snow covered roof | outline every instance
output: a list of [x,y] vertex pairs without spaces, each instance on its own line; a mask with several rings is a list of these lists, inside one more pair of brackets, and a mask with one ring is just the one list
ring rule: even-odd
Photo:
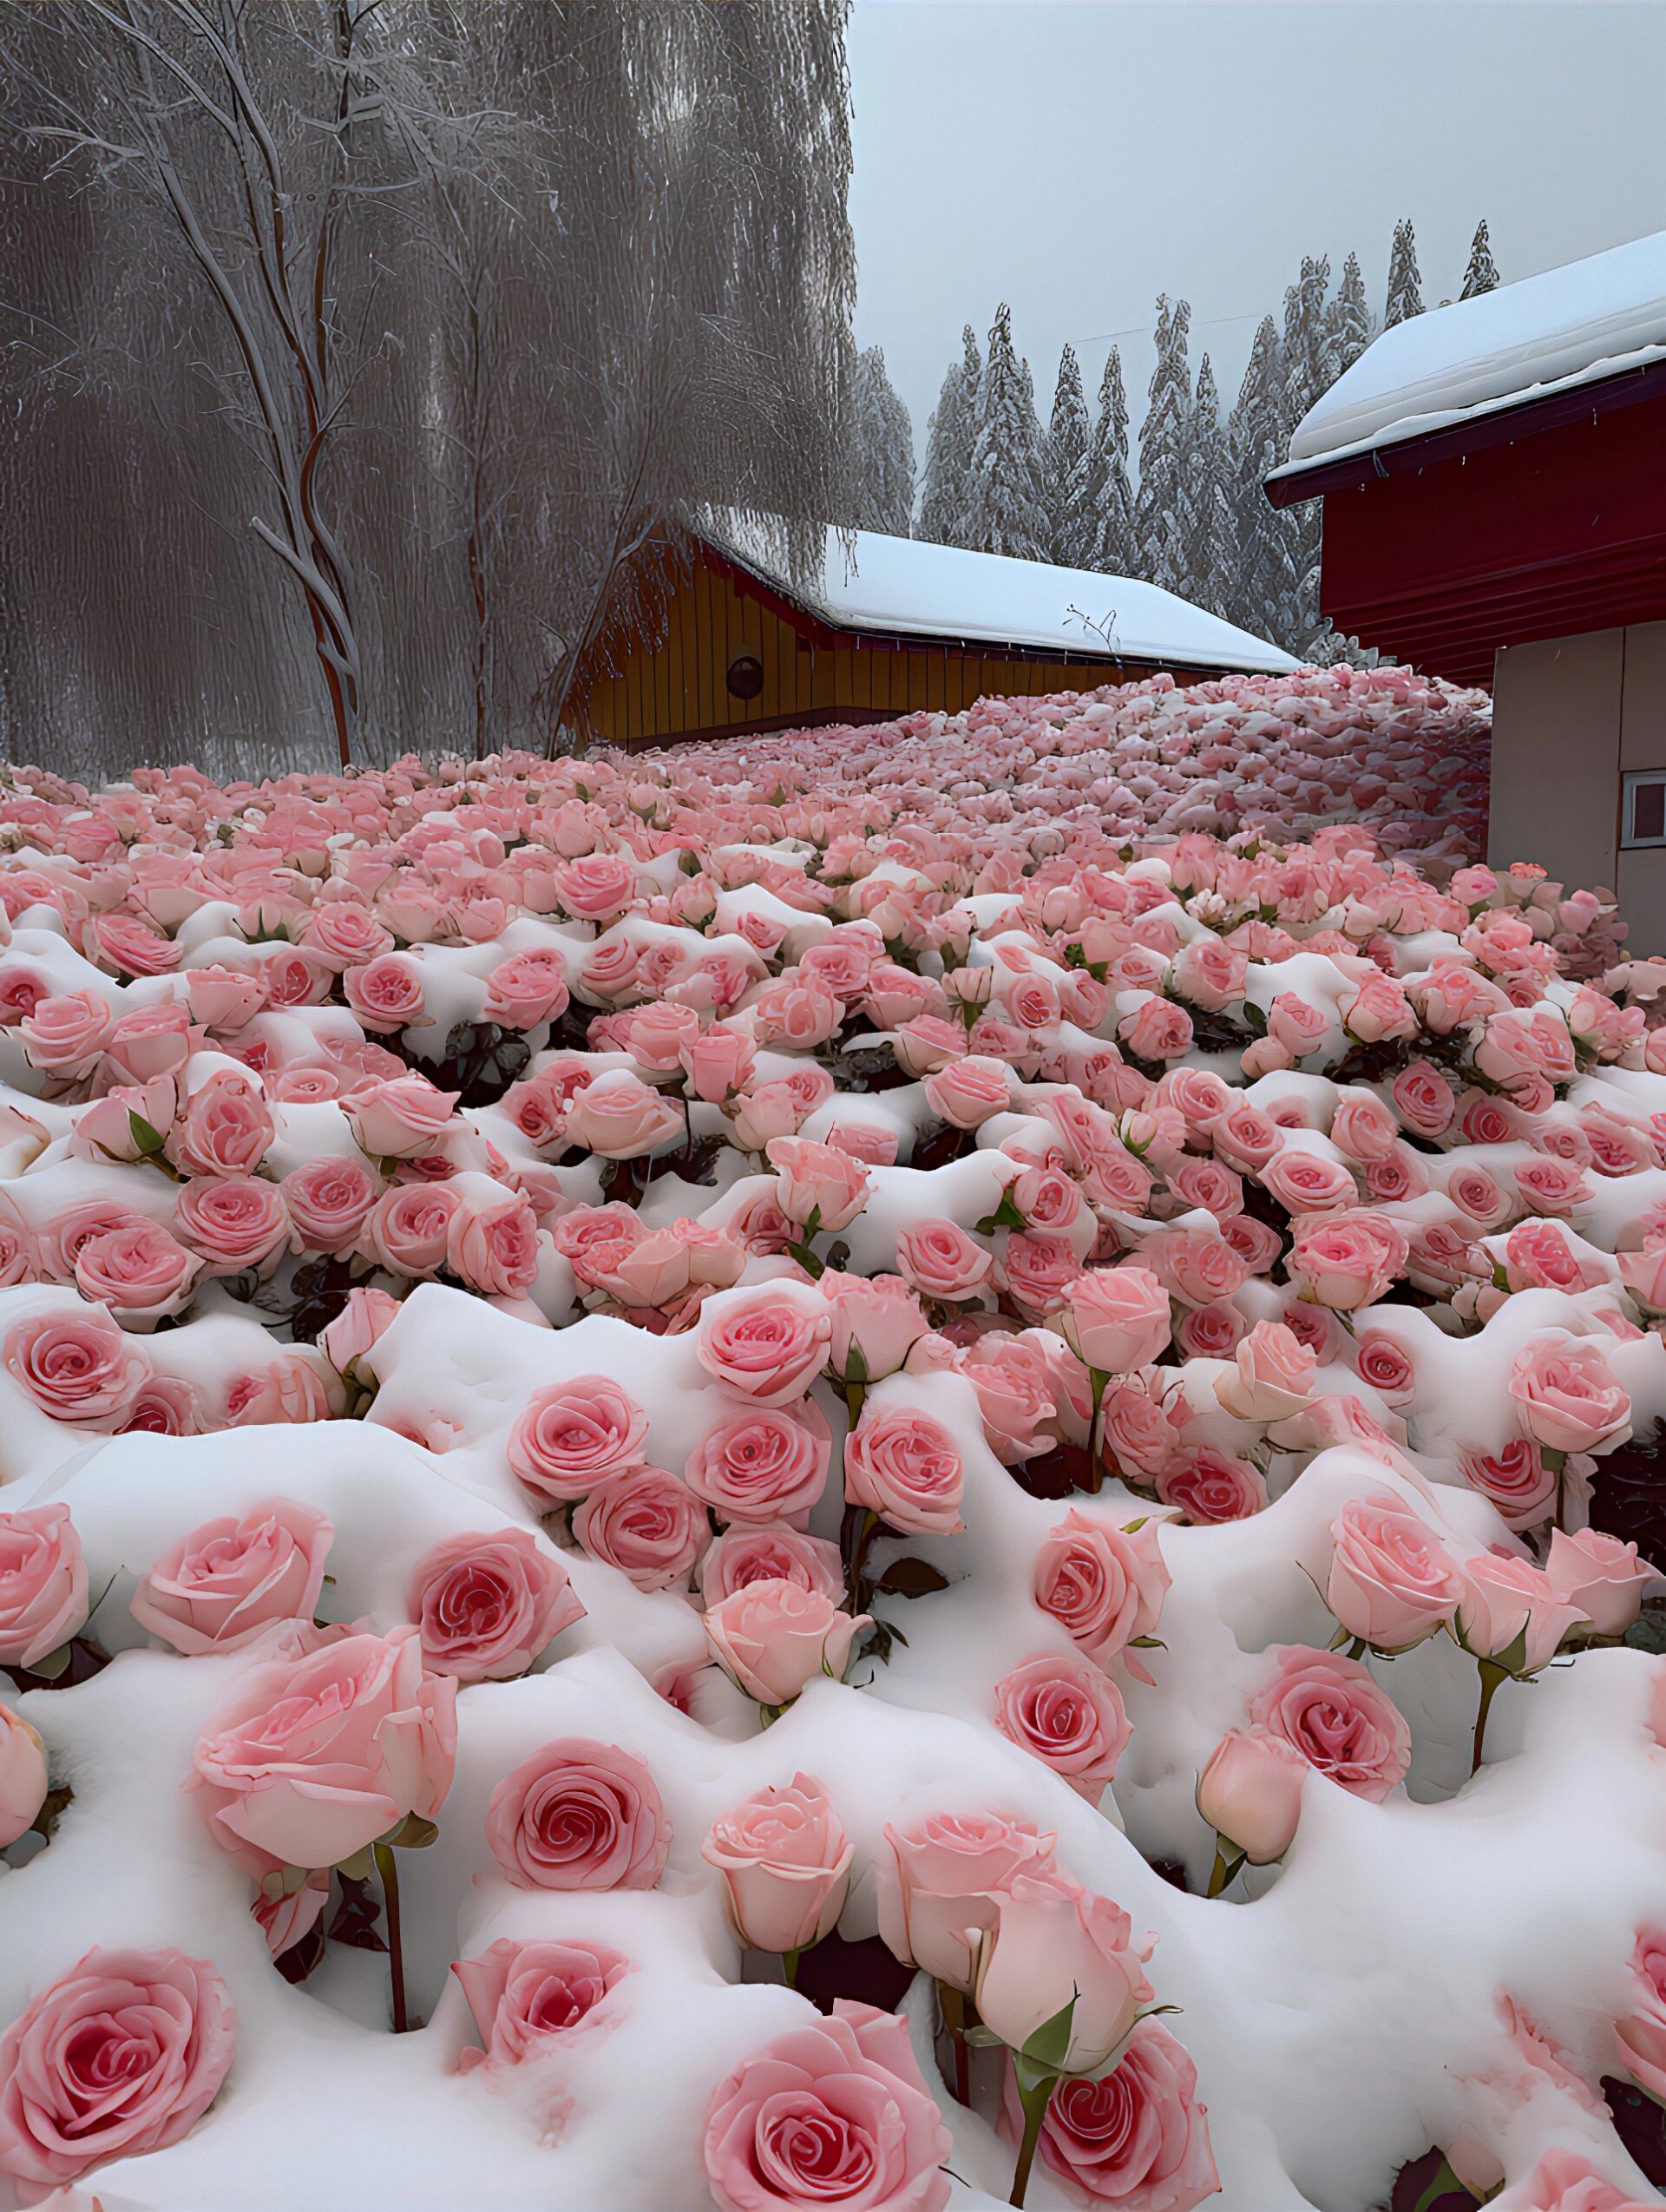
[[1666,231],[1423,314],[1385,331],[1305,415],[1290,440],[1289,461],[1269,482],[1539,399],[1666,358]]
[[853,631],[1151,662],[1158,666],[1279,673],[1301,665],[1279,648],[1149,582],[873,533],[856,531],[848,541],[830,527],[819,587],[809,591],[786,579],[727,517],[708,532],[713,542],[785,597],[836,627]]

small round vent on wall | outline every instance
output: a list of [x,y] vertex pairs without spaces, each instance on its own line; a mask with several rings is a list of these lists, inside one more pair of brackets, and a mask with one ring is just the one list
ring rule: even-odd
[[726,679],[727,689],[733,697],[744,701],[751,701],[759,695],[764,686],[764,672],[761,660],[749,653],[740,653],[729,663]]

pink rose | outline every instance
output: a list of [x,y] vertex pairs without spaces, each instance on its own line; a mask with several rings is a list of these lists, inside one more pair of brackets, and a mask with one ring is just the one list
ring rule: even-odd
[[1629,1966],[1630,2010],[1614,2023],[1623,2063],[1656,2102],[1666,2101],[1666,1933],[1656,1927],[1640,1929]]
[[606,1480],[643,1465],[649,1424],[646,1412],[621,1388],[605,1377],[588,1375],[535,1392],[516,1420],[506,1447],[509,1467],[524,1484],[558,1502],[576,1502]]
[[1353,1794],[1378,1803],[1404,1778],[1411,1757],[1411,1731],[1394,1704],[1361,1662],[1303,1646],[1274,1646],[1268,1653],[1276,1670],[1250,1702],[1249,1718],[1253,1728],[1263,1728],[1292,1745],[1310,1764]]
[[756,1057],[752,1040],[742,1030],[715,1024],[700,1035],[679,1046],[679,1057],[690,1092],[700,1099],[723,1106],[750,1080]]
[[1523,1431],[1543,1448],[1564,1452],[1589,1452],[1605,1443],[1623,1442],[1630,1432],[1631,1405],[1628,1393],[1614,1375],[1597,1341],[1555,1335],[1531,1341],[1517,1355],[1510,1370],[1509,1388]]
[[39,1071],[69,1081],[92,1072],[115,1022],[111,1004],[97,991],[87,989],[39,998],[16,1027],[29,1065]]
[[502,1872],[519,1887],[563,1890],[651,1889],[658,1884],[664,1869],[672,1835],[659,1790],[644,1761],[619,1746],[574,1736],[542,1745],[496,1785],[489,1800],[485,1837]]
[[267,1003],[264,977],[217,965],[208,968],[187,970],[185,976],[191,1020],[204,1028],[221,1035],[243,1028]]
[[523,1528],[508,1527],[494,1532],[466,1532],[442,1539],[422,1555],[412,1570],[406,1598],[407,1611],[419,1625],[423,1664],[432,1673],[453,1676],[461,1683],[509,1679],[527,1672],[557,1635],[585,1617],[586,1609],[573,1589],[566,1567]]
[[781,1405],[800,1397],[825,1362],[832,1325],[825,1303],[812,1288],[798,1293],[792,1285],[769,1283],[725,1292],[706,1302],[700,1313],[695,1347],[699,1363],[714,1379],[763,1405]]
[[1177,1060],[1190,1049],[1194,1034],[1192,1021],[1183,1008],[1158,995],[1149,996],[1118,1022],[1117,1034],[1134,1059],[1152,1061]]
[[544,2054],[556,2041],[595,2019],[605,1999],[632,1970],[632,1962],[612,1946],[593,1941],[502,1938],[477,1958],[452,1963],[451,1970],[462,1989],[488,2058],[499,2065],[512,2065]]
[[425,1671],[416,1628],[402,1626],[386,1636],[349,1634],[300,1658],[258,1666],[240,1680],[236,1697],[214,1718],[196,1748],[191,1787],[202,1794],[203,1810],[215,1842],[256,1879],[286,1867],[325,1867],[338,1865],[387,1833],[411,1812],[431,1819],[450,1786],[456,1752],[456,1681]]
[[829,1367],[836,1378],[875,1382],[902,1369],[913,1344],[928,1333],[929,1324],[917,1296],[899,1276],[882,1274],[867,1277],[827,1270],[817,1285],[830,1310]]
[[136,1218],[89,1237],[76,1254],[75,1287],[89,1302],[150,1322],[177,1312],[187,1303],[202,1263],[157,1223]]
[[226,1402],[227,1425],[237,1427],[260,1424],[302,1425],[316,1421],[340,1418],[345,1410],[345,1393],[340,1379],[320,1354],[309,1346],[285,1354],[261,1369],[236,1377],[227,1392]]
[[733,1593],[759,1581],[784,1580],[838,1602],[843,1591],[843,1565],[837,1546],[782,1525],[751,1526],[736,1523],[716,1539],[700,1563],[700,1589],[704,1607],[712,1610]]
[[1395,1077],[1392,1088],[1394,1106],[1402,1124],[1414,1134],[1427,1139],[1436,1139],[1446,1132],[1455,1117],[1456,1101],[1451,1084],[1437,1067],[1424,1059],[1413,1061]]
[[1304,1752],[1283,1736],[1261,1726],[1228,1733],[1216,1748],[1198,1780],[1196,1802],[1205,1821],[1254,1865],[1266,1865],[1283,1856],[1294,1840],[1300,1820],[1302,1784],[1309,1765]]
[[471,1178],[448,1224],[446,1260],[448,1270],[469,1288],[489,1296],[522,1296],[536,1279],[539,1258],[537,1218],[528,1200],[521,1194],[499,1187],[474,1187],[476,1178]]
[[432,1278],[448,1262],[451,1224],[463,1204],[460,1193],[444,1183],[429,1185],[414,1183],[386,1191],[366,1210],[355,1238],[360,1250],[391,1272],[417,1279]]
[[823,1675],[842,1681],[857,1631],[872,1624],[867,1615],[852,1618],[820,1589],[804,1588],[788,1579],[765,1579],[747,1584],[708,1609],[703,1619],[712,1652],[746,1694],[764,1705],[783,1706],[797,1697],[810,1680]]
[[1259,1178],[1265,1191],[1287,1211],[1295,1215],[1313,1215],[1341,1211],[1357,1204],[1360,1193],[1356,1178],[1346,1163],[1302,1147],[1286,1145],[1263,1167]]
[[187,1656],[239,1648],[278,1620],[312,1620],[322,1585],[325,1563],[335,1532],[327,1517],[292,1499],[275,1498],[252,1509],[241,1520],[233,1514],[206,1522],[164,1552],[142,1579],[130,1605],[134,1617],[141,1626]]
[[821,1782],[798,1773],[788,1785],[764,1787],[715,1822],[700,1855],[724,1875],[731,1918],[742,1943],[761,1951],[793,1954],[819,1942],[836,1923],[845,1900],[855,1850]]
[[40,1813],[49,1789],[49,1769],[44,1746],[36,1730],[9,1705],[0,1702],[0,1850],[4,1850],[30,1830]]
[[809,1400],[803,1411],[751,1406],[734,1409],[692,1449],[685,1463],[683,1478],[694,1496],[708,1505],[720,1521],[768,1522],[808,1513],[824,1490],[830,1457],[830,1435],[824,1418]]
[[849,2206],[858,2212],[944,2212],[951,2186],[941,2168],[954,2144],[920,2073],[904,2021],[870,2006],[839,1999],[831,2016],[789,2030],[744,2058],[715,2090],[706,2118],[702,2156],[713,2196],[721,2212],[798,2212],[798,2208]]
[[567,862],[555,870],[555,881],[562,907],[573,918],[594,922],[605,921],[631,906],[637,896],[637,874],[633,861],[620,854],[600,851]]
[[974,1296],[987,1283],[993,1269],[993,1255],[987,1248],[951,1221],[935,1218],[914,1221],[897,1237],[897,1265],[902,1278],[923,1296],[943,1301],[961,1301]]
[[960,1511],[964,1481],[963,1464],[953,1438],[939,1422],[922,1412],[899,1406],[880,1407],[870,1401],[844,1446],[844,1479],[846,1500],[876,1513],[892,1528],[910,1533],[947,1534],[964,1528]]
[[1349,1634],[1383,1651],[1407,1650],[1450,1622],[1464,1590],[1463,1577],[1437,1534],[1396,1498],[1380,1493],[1374,1496],[1349,1500],[1331,1524],[1332,1557],[1326,1587],[1326,1603]]
[[407,954],[388,952],[362,966],[350,967],[341,978],[345,1001],[368,1035],[387,1035],[423,1022],[427,1008],[422,972],[416,960]]
[[174,1073],[183,1066],[191,1050],[190,1019],[186,1008],[172,1004],[161,1004],[132,1009],[120,1016],[106,1040],[104,1049],[107,1060],[130,1083],[142,1086],[156,1078]]
[[354,900],[332,900],[313,907],[301,934],[301,942],[335,973],[373,960],[393,950],[393,934],[377,921],[369,907]]
[[344,1099],[342,1106],[356,1139],[366,1154],[374,1159],[417,1158],[436,1152],[451,1124],[459,1093],[440,1091],[425,1077],[413,1073],[371,1083]]
[[1643,1590],[1661,1579],[1656,1568],[1639,1558],[1637,1546],[1592,1527],[1571,1534],[1558,1529],[1551,1532],[1545,1573],[1557,1596],[1585,1613],[1597,1636],[1622,1638],[1639,1618]]
[[1066,1306],[1059,1319],[1067,1342],[1089,1368],[1107,1375],[1126,1374],[1153,1363],[1168,1343],[1171,1334],[1170,1296],[1156,1275],[1138,1265],[1122,1265],[1085,1272],[1069,1288]]
[[1096,1803],[1112,1778],[1131,1731],[1120,1694],[1106,1675],[1084,1660],[1057,1655],[1041,1655],[1025,1661],[995,1684],[994,1716],[997,1727],[1014,1743],[1050,1767],[1091,1803]]
[[1233,1246],[1216,1230],[1208,1231],[1176,1227],[1163,1230],[1146,1239],[1141,1249],[1141,1257],[1171,1295],[1188,1306],[1203,1307],[1232,1296],[1243,1283],[1248,1270]]
[[[1131,1533],[1072,1509],[1053,1527],[1036,1554],[1033,1586],[1036,1605],[1056,1619],[1085,1652],[1102,1665],[1138,1639],[1154,1636],[1171,1579],[1159,1548],[1157,1522],[1148,1520]],[[1149,1681],[1138,1662],[1130,1660],[1131,1671]]]
[[1546,1572],[1523,1559],[1485,1553],[1470,1559],[1460,1571],[1463,1586],[1455,1616],[1454,1634],[1474,1657],[1506,1664],[1510,1672],[1518,1677],[1538,1671],[1554,1657],[1568,1630],[1589,1619],[1582,1608],[1562,1600]]
[[275,1127],[260,1091],[250,1079],[231,1069],[217,1069],[190,1097],[169,1138],[169,1154],[180,1166],[191,1174],[226,1175],[251,1173],[259,1165],[272,1141]]
[[1404,1232],[1384,1214],[1361,1211],[1336,1214],[1299,1224],[1289,1261],[1290,1273],[1304,1281],[1315,1301],[1333,1310],[1349,1311],[1380,1299],[1405,1269],[1409,1250]]
[[273,1268],[288,1247],[292,1231],[291,1214],[279,1189],[257,1177],[197,1177],[187,1182],[176,1199],[176,1224],[182,1241],[202,1260],[209,1275],[235,1274],[250,1270],[263,1273]]
[[318,1334],[317,1345],[338,1372],[344,1375],[373,1348],[400,1314],[399,1301],[380,1290],[356,1287],[350,1290],[343,1309]]
[[1584,2155],[1558,2147],[1545,2153],[1525,2182],[1489,2201],[1496,2212],[1652,2212],[1650,2208],[1634,2199],[1598,2175]]
[[930,1110],[948,1125],[962,1130],[974,1131],[996,1113],[1007,1110],[1014,1080],[1004,1061],[980,1055],[970,1054],[952,1061],[925,1078],[922,1088]]
[[1264,1509],[1269,1501],[1264,1477],[1252,1463],[1205,1446],[1168,1462],[1155,1475],[1155,1487],[1159,1502],[1179,1508],[1192,1526],[1213,1526],[1245,1519]]
[[1053,1872],[1055,1836],[991,1813],[959,1816],[938,1813],[902,1831],[888,1825],[884,1832],[895,1863],[896,1884],[881,1887],[879,1909],[881,1933],[895,1956],[961,1990],[969,1990],[974,1974],[977,1934],[993,1930],[999,1900],[1020,1874]]
[[56,1309],[14,1323],[4,1339],[4,1366],[42,1412],[58,1421],[91,1424],[109,1422],[124,1413],[149,1373],[149,1364],[143,1351],[100,1309],[77,1311]]
[[[1127,2212],[1189,2212],[1221,2189],[1204,2104],[1197,2099],[1197,2070],[1186,2049],[1158,2021],[1148,2017],[1138,2022],[1113,2071],[1099,2078],[1076,2077],[1059,2082],[1050,2099],[1038,2142],[1037,2156],[1046,2167],[1084,2192],[1091,2202],[1125,2207]],[[1013,2125],[1014,2099],[1009,2089],[1007,2117]]]
[[279,1187],[298,1234],[310,1250],[338,1255],[351,1250],[377,1197],[377,1185],[362,1164],[350,1159],[327,1159],[307,1162],[285,1177]]
[[141,1385],[116,1434],[148,1433],[179,1436],[202,1434],[216,1425],[207,1417],[198,1388],[183,1378],[153,1376]]
[[981,2020],[1012,2049],[1018,2050],[1076,1995],[1062,2068],[1072,2074],[1097,2072],[1123,2042],[1153,1993],[1142,1972],[1152,1940],[1136,1946],[1129,1915],[1118,1906],[1056,1871],[1018,1873],[999,1899],[994,1931],[980,1939],[974,1998]]
[[641,1590],[660,1590],[685,1582],[710,1539],[709,1522],[697,1499],[677,1476],[656,1467],[641,1467],[614,1474],[591,1490],[574,1513],[573,1534],[588,1555],[620,1571]]
[[646,1085],[630,1070],[615,1069],[597,1077],[574,1095],[567,1110],[566,1136],[570,1144],[580,1145],[600,1158],[621,1160],[642,1157],[684,1140],[688,1127],[683,1106]]
[[1487,1497],[1511,1528],[1519,1530],[1535,1527],[1553,1512],[1559,1486],[1558,1474],[1545,1464],[1537,1445],[1524,1438],[1511,1442],[1499,1454],[1464,1454],[1461,1465],[1468,1482]]
[[847,1226],[863,1209],[872,1179],[866,1167],[837,1148],[797,1136],[771,1137],[765,1148],[766,1156],[777,1172],[777,1201],[786,1218],[812,1234],[814,1231],[835,1232]]
[[184,2137],[211,2105],[231,2065],[238,2025],[224,1982],[213,1966],[170,1948],[152,1951],[92,1949],[68,1972],[35,1997],[0,2038],[0,2170],[42,2192],[50,2184],[68,2182],[106,2160],[135,2156],[171,2145]]
[[498,963],[487,976],[482,1020],[522,1032],[560,1019],[568,1002],[568,990],[560,955],[534,951],[512,955]]

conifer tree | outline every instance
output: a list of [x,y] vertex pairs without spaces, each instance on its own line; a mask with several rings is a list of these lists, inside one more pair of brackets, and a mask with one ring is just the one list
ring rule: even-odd
[[1258,327],[1227,430],[1228,463],[1236,523],[1236,590],[1225,612],[1252,633],[1282,643],[1298,621],[1298,577],[1282,515],[1269,505],[1263,489],[1263,479],[1286,457],[1283,421],[1284,373],[1276,325],[1269,314]]
[[1374,333],[1364,283],[1357,254],[1350,252],[1346,259],[1339,288],[1329,307],[1327,353],[1333,370],[1332,381],[1350,368],[1368,345]]
[[1182,509],[1187,597],[1217,613],[1229,604],[1233,592],[1236,544],[1235,518],[1230,496],[1227,450],[1216,381],[1208,353],[1202,359],[1188,425]]
[[1158,298],[1156,331],[1157,360],[1148,390],[1148,407],[1139,437],[1139,485],[1135,511],[1134,536],[1139,573],[1166,589],[1184,591],[1186,571],[1181,485],[1192,391],[1187,355],[1190,307],[1184,299],[1173,303],[1165,293]]
[[974,328],[968,322],[963,328],[963,358],[951,365],[942,383],[937,405],[928,421],[927,453],[922,482],[922,502],[915,535],[928,542],[951,545],[967,543],[962,532],[967,503],[977,397],[981,378],[981,357]]
[[1473,237],[1460,298],[1469,299],[1497,288],[1501,279],[1492,253],[1487,220],[1483,218],[1479,223]]
[[1396,224],[1392,245],[1383,327],[1388,328],[1424,312],[1412,220],[1407,218]]
[[1127,574],[1136,568],[1133,537],[1133,495],[1128,472],[1129,416],[1118,349],[1112,344],[1103,372],[1089,457],[1088,500],[1092,528],[1089,554],[1083,565],[1102,574]]
[[1010,307],[1002,302],[989,334],[978,397],[963,542],[981,550],[1038,561],[1047,558],[1048,527],[1043,486],[1043,435],[1035,414],[1033,384],[1027,363],[1017,354],[1012,339]]
[[906,406],[889,383],[882,348],[875,346],[860,352],[855,364],[849,397],[848,522],[857,529],[908,536],[913,514],[915,480],[912,424]]
[[1062,350],[1045,456],[1045,486],[1049,532],[1049,557],[1059,565],[1078,568],[1088,567],[1094,532],[1094,518],[1089,502],[1092,432],[1077,357],[1068,343]]

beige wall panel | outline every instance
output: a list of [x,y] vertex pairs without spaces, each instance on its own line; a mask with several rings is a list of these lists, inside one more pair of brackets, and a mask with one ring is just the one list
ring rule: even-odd
[[1620,767],[1623,771],[1666,770],[1666,621],[1630,626],[1625,631]]
[[1518,860],[1538,862],[1570,886],[1612,886],[1616,875],[1622,690],[1625,660],[1623,632],[1617,628],[1508,647],[1499,653],[1495,671],[1489,861],[1499,868]]
[[1627,955],[1644,958],[1666,954],[1666,848],[1642,848],[1622,852],[1618,857],[1618,880],[1615,886],[1628,929],[1624,949]]

